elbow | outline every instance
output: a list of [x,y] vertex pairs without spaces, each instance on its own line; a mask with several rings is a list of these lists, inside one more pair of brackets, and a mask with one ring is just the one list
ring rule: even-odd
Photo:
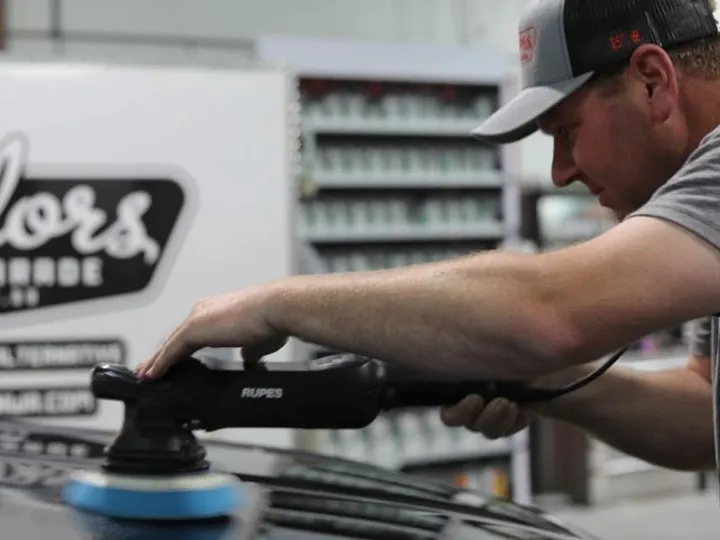
[[[466,350],[470,362],[478,357],[501,356],[505,370],[494,367],[495,373],[514,378],[536,378],[599,358],[589,354],[597,341],[597,332],[588,331],[594,324],[585,317],[576,316],[584,309],[578,305],[578,295],[565,282],[554,269],[550,271],[534,256],[504,253],[497,257],[496,265],[486,262],[480,266],[482,271],[478,274],[474,261],[456,268],[467,282],[469,290],[479,277],[485,283],[494,280],[504,292],[494,322],[488,322],[488,315],[483,307],[484,301],[466,297],[459,300],[471,311],[475,309],[478,315],[467,319],[462,342],[470,345]],[[492,336],[488,336],[488,328],[492,328]],[[484,321],[478,328],[475,321]]]
[[537,264],[530,265],[527,280],[526,296],[527,316],[524,323],[528,330],[528,345],[534,348],[530,353],[536,355],[535,372],[530,376],[542,376],[596,360],[613,349],[607,347],[608,343],[601,343],[608,334],[597,329],[598,316],[585,312],[587,305],[573,288],[560,279],[556,271],[549,272]]
[[556,264],[540,263],[547,260],[541,257],[526,260],[520,277],[518,289],[524,299],[524,325],[531,329],[529,339],[534,348],[533,353],[541,358],[543,371],[541,375],[594,361],[612,353],[636,339],[637,327],[623,322],[621,317],[617,317],[615,305],[604,297],[594,294],[591,286],[580,286],[577,279],[563,274]]
[[583,334],[570,316],[555,304],[544,302],[538,304],[533,316],[526,324],[531,329],[526,336],[525,346],[532,349],[523,353],[536,360],[528,366],[528,372],[523,374],[529,378],[547,375],[553,373],[594,360],[603,355],[591,352],[590,341]]
[[540,361],[535,363],[530,372],[525,375],[531,377],[543,376],[560,371],[579,364],[586,363],[590,359],[581,353],[583,349],[581,341],[576,339],[567,327],[556,324],[543,335],[538,337],[534,340],[535,346],[532,354]]
[[543,357],[546,369],[541,375],[592,362],[612,353],[624,345],[626,330],[608,322],[608,317],[604,316],[597,310],[593,310],[584,302],[578,302],[578,297],[567,290],[558,291],[556,286],[552,291],[546,289],[537,294],[534,302],[533,317],[536,321],[534,339],[537,348],[536,352]]
[[583,355],[584,341],[574,327],[562,317],[554,306],[535,304],[535,307],[526,304],[525,317],[521,317],[511,331],[510,342],[507,358],[512,378],[531,379],[548,375],[589,361],[590,357]]
[[592,361],[602,356],[602,352],[592,351],[588,341],[571,322],[566,319],[558,318],[553,328],[552,336],[550,336],[545,344],[547,353],[551,355],[553,359],[552,363],[555,370],[559,369],[563,369]]

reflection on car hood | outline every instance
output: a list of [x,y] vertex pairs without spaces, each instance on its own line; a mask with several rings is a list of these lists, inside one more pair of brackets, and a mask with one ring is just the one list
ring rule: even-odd
[[[570,528],[537,509],[461,490],[452,486],[355,462],[301,452],[219,442],[207,442],[208,455],[215,469],[236,474],[247,486],[250,503],[233,522],[204,523],[202,527],[186,524],[171,531],[173,540],[257,538],[302,540],[361,539],[433,540],[440,538],[471,540],[518,539],[578,539],[591,537]],[[76,470],[96,468],[102,460],[104,447],[114,434],[76,429],[55,429],[35,424],[0,420],[0,515],[4,524],[30,508],[53,530],[35,531],[39,521],[27,519],[17,524],[23,534],[51,534],[55,540],[86,537],[88,527],[92,536],[99,538],[158,538],[160,524],[119,524],[102,518],[80,515],[64,506],[60,498],[60,491],[69,474]]]

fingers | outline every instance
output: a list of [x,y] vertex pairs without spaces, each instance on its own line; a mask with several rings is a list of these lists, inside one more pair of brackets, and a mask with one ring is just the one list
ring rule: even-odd
[[518,422],[520,415],[520,410],[517,404],[511,402],[503,398],[492,400],[480,415],[468,422],[466,428],[471,431],[481,433],[488,439],[495,439],[511,435],[515,426]]
[[480,415],[484,407],[484,401],[480,396],[472,395],[465,398],[456,404],[450,407],[443,407],[440,412],[442,421],[450,427],[459,427],[467,424],[469,421],[474,419]]
[[180,360],[189,356],[198,350],[199,347],[194,345],[190,338],[192,327],[191,320],[189,317],[185,322],[180,325],[168,336],[164,342],[154,353],[149,359],[139,364],[136,369],[137,376],[141,378],[155,379],[160,377],[166,373],[170,366]]
[[464,427],[471,431],[481,433],[490,440],[511,435],[525,428],[528,424],[528,418],[518,404],[503,398],[494,399],[486,405],[480,396],[468,396],[453,406],[442,408],[440,412],[442,421],[449,427]]
[[[172,365],[187,358],[204,346],[238,346],[243,340],[238,343],[237,329],[229,323],[227,318],[220,320],[218,313],[223,314],[222,309],[216,308],[214,313],[206,304],[200,302],[193,311],[166,339],[161,346],[157,348],[151,357],[137,366],[136,373],[139,378],[154,379],[162,377]],[[255,334],[245,342],[251,344],[242,348],[241,353],[244,363],[249,367],[255,366],[266,356],[275,352],[283,347],[287,342],[289,338],[285,336],[269,335],[269,337],[261,334],[259,338]]]
[[250,366],[258,364],[265,356],[272,354],[284,347],[288,340],[288,338],[284,336],[278,336],[277,338],[266,341],[257,346],[242,347],[241,354],[244,362]]

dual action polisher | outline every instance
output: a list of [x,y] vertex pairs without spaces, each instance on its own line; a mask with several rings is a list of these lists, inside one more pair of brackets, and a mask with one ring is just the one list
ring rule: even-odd
[[303,362],[264,363],[245,369],[216,369],[194,356],[177,363],[160,380],[143,380],[123,365],[103,364],[95,366],[91,375],[91,390],[97,398],[123,402],[124,418],[120,432],[105,449],[105,459],[99,470],[78,472],[63,488],[64,501],[75,508],[113,518],[164,520],[208,519],[231,515],[244,500],[242,485],[236,476],[214,473],[206,457],[206,450],[192,432],[197,430],[209,432],[229,428],[357,429],[369,426],[381,412],[402,408],[452,405],[470,394],[480,395],[487,401],[501,396],[517,402],[541,401],[554,398],[587,383],[607,368],[614,358],[591,376],[559,390],[533,389],[518,382],[473,381],[445,378],[434,372],[415,371],[358,355],[340,354]]

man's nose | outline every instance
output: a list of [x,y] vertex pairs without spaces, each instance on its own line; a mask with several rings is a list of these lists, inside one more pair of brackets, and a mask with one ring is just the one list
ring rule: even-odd
[[552,178],[553,184],[559,188],[565,187],[573,183],[580,175],[580,171],[575,162],[570,152],[563,148],[555,141],[553,153],[552,170]]

